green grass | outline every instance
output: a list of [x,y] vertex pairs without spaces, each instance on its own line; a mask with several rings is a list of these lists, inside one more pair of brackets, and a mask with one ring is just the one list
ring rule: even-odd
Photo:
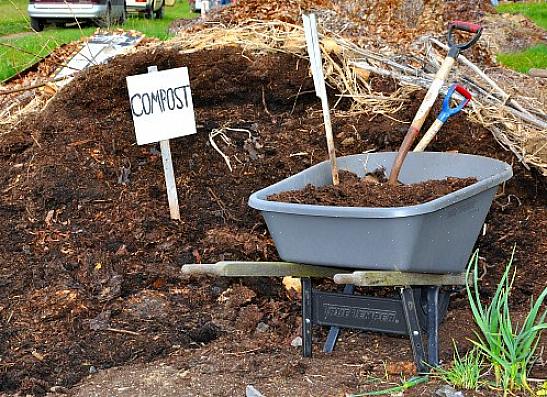
[[543,44],[538,44],[523,51],[514,53],[505,53],[497,54],[497,60],[502,64],[510,68],[526,74],[530,68],[541,68],[539,69],[547,68],[547,45]]
[[[543,44],[538,44],[523,51],[512,53],[507,53],[497,54],[497,58],[500,63],[510,68],[526,74],[530,68],[547,68],[547,45]],[[521,14],[527,17],[536,23],[540,27],[547,30],[547,2],[535,3],[526,2],[524,3],[505,3],[500,5],[496,8],[499,13]]]
[[[80,29],[76,26],[61,28],[48,24],[43,32],[31,32],[26,11],[26,0],[0,0],[0,24],[2,35],[29,31],[28,34],[17,37],[0,38],[0,81],[3,81],[23,70],[51,52],[60,45],[71,42],[92,34],[96,30],[95,26],[85,25]],[[136,30],[142,32],[148,37],[154,37],[164,40],[169,38],[167,31],[171,22],[177,19],[194,17],[186,0],[178,0],[174,7],[166,7],[163,20],[149,20],[140,15],[130,14],[123,28],[127,30]]]
[[430,380],[428,376],[417,376],[404,381],[399,385],[385,389],[372,391],[353,394],[349,395],[349,397],[355,397],[378,396],[385,396],[383,395],[391,396],[401,394],[405,391],[421,384],[426,383]]
[[471,341],[474,345],[473,349],[461,357],[456,347],[452,365],[446,369],[441,367],[435,369],[437,375],[446,382],[460,388],[477,389],[485,386],[499,390],[499,395],[508,396],[523,392],[527,395],[535,395],[528,382],[528,374],[536,359],[535,354],[543,331],[547,329],[545,303],[547,299],[547,286],[540,294],[536,300],[531,300],[529,310],[525,318],[519,322],[514,321],[509,302],[516,273],[512,268],[514,256],[514,251],[497,286],[493,296],[487,304],[483,303],[480,295],[478,255],[478,250],[472,255],[466,275],[466,290],[472,314],[478,329],[475,333],[476,339]]
[[541,3],[507,3],[501,4],[495,9],[500,13],[522,14],[535,22],[539,26],[547,31],[547,3],[543,2]]
[[27,1],[21,0],[0,0],[0,36],[19,32],[30,31],[30,27],[28,21],[27,10]]
[[0,82],[18,73],[48,54],[56,48],[63,44],[77,40],[84,36],[89,36],[97,29],[94,27],[84,27],[81,31],[77,28],[55,28],[47,29],[42,32],[5,40],[0,39]]
[[483,353],[476,346],[462,356],[458,351],[458,350],[454,341],[454,354],[452,363],[447,369],[440,367],[434,369],[439,375],[443,381],[452,385],[457,388],[460,388],[476,390],[484,383],[481,379],[483,376],[485,371],[485,367],[483,363]]

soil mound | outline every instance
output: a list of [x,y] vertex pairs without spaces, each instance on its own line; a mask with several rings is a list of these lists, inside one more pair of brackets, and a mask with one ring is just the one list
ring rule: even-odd
[[[236,46],[184,55],[172,49],[157,48],[123,57],[88,70],[61,91],[41,113],[27,117],[10,132],[0,136],[0,302],[0,392],[43,394],[53,385],[70,386],[95,370],[130,363],[147,362],[181,349],[202,349],[214,339],[221,340],[228,333],[231,341],[251,334],[257,321],[269,322],[268,344],[273,349],[287,345],[287,337],[298,331],[298,304],[288,299],[278,280],[180,279],[179,267],[185,263],[225,260],[274,260],[278,258],[260,215],[246,205],[249,194],[327,158],[319,103],[313,93],[313,83],[300,59],[286,54],[252,54]],[[544,180],[515,163],[515,175],[496,199],[480,242],[485,293],[489,295],[516,242],[516,262],[520,265],[515,289],[516,307],[527,307],[527,299],[546,285],[545,187]],[[126,75],[142,73],[153,63],[161,69],[188,65],[199,134],[171,141],[181,209],[181,222],[170,221],[159,153],[155,145],[136,146],[125,82]],[[390,116],[340,113],[332,119],[340,156],[374,150],[396,150],[405,133],[409,122],[425,93],[420,92],[396,114]],[[511,153],[502,152],[487,129],[468,123],[462,115],[451,118],[430,149],[486,155],[511,162]],[[228,299],[235,290],[247,299]],[[440,109],[438,102],[427,124]],[[454,305],[465,305],[463,298]],[[380,85],[385,80],[373,78]]]

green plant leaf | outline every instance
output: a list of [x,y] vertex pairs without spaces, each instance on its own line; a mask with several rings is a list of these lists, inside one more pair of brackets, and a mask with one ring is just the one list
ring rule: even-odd
[[[547,297],[547,287],[543,290],[536,301],[531,301],[530,310],[521,327],[513,322],[510,309],[509,301],[517,270],[511,271],[515,253],[515,247],[489,304],[484,306],[481,301],[478,274],[478,251],[475,251],[470,261],[467,271],[468,276],[472,273],[473,279],[467,281],[466,288],[470,306],[474,319],[479,329],[475,334],[477,339],[472,341],[473,345],[484,355],[486,361],[493,367],[497,386],[504,388],[504,395],[513,390],[530,390],[527,381],[528,369],[538,345],[541,332],[547,328],[545,321],[547,310],[541,310]],[[469,361],[465,362],[456,357],[454,369],[460,364],[462,370],[468,370],[471,374],[474,369]]]

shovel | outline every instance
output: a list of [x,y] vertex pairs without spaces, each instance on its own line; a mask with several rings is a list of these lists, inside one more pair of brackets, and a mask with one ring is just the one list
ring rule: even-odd
[[[458,84],[452,84],[448,90],[443,102],[441,111],[437,118],[413,150],[415,152],[422,152],[432,140],[448,118],[460,112],[470,101],[472,97],[470,93],[462,86]],[[463,96],[464,100],[455,107],[451,108],[450,103],[454,92],[457,92]]]
[[[444,83],[459,54],[460,51],[469,48],[477,42],[482,32],[482,28],[480,25],[461,21],[454,21],[449,24],[447,39],[449,46],[449,51],[447,56],[444,60],[435,77],[409,128],[393,164],[389,180],[389,185],[396,185],[403,162],[413,143],[419,134],[422,127],[438,95],[440,89]],[[453,34],[455,30],[463,31],[474,34],[468,42],[461,44],[455,44]]]

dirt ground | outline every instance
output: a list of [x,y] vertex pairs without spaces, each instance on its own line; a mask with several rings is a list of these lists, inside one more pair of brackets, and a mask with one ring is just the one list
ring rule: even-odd
[[[55,96],[43,112],[29,116],[11,131],[0,136],[0,340],[0,394],[43,395],[56,386],[58,391],[84,382],[70,393],[80,396],[105,395],[146,395],[146,389],[169,378],[162,395],[242,395],[246,384],[253,384],[267,396],[322,395],[335,396],[377,386],[378,378],[398,382],[402,373],[409,374],[410,346],[406,339],[345,331],[334,355],[318,353],[326,331],[317,329],[314,359],[303,359],[290,342],[300,333],[299,300],[288,296],[279,279],[184,278],[179,274],[181,264],[225,260],[277,260],[277,254],[260,215],[246,205],[250,193],[326,159],[320,104],[312,92],[313,84],[303,60],[284,54],[254,55],[235,46],[182,56],[175,50],[156,49],[119,58],[89,70]],[[462,113],[448,121],[430,150],[455,151],[490,156],[513,164],[515,176],[500,189],[477,244],[481,257],[482,295],[490,297],[515,244],[517,272],[512,306],[518,318],[547,283],[546,179],[526,169],[496,143],[488,130],[468,122]],[[169,220],[160,153],[156,145],[136,146],[125,82],[126,75],[144,73],[151,63],[162,69],[188,65],[199,133],[171,141],[182,216],[181,222]],[[397,149],[423,96],[420,92],[397,114],[389,116],[344,113],[347,103],[341,101],[333,121],[338,155]],[[463,293],[452,298],[450,310],[441,330],[441,357],[445,362],[452,357],[452,338],[464,352],[472,335],[472,319]],[[208,140],[210,131],[224,131],[213,139],[229,158],[233,172]],[[547,372],[544,355],[540,355],[531,376],[545,377]],[[388,91],[396,88],[395,82],[373,77],[371,83]],[[405,395],[431,395],[436,383],[417,388]],[[430,124],[440,108],[438,102],[426,125]]]

